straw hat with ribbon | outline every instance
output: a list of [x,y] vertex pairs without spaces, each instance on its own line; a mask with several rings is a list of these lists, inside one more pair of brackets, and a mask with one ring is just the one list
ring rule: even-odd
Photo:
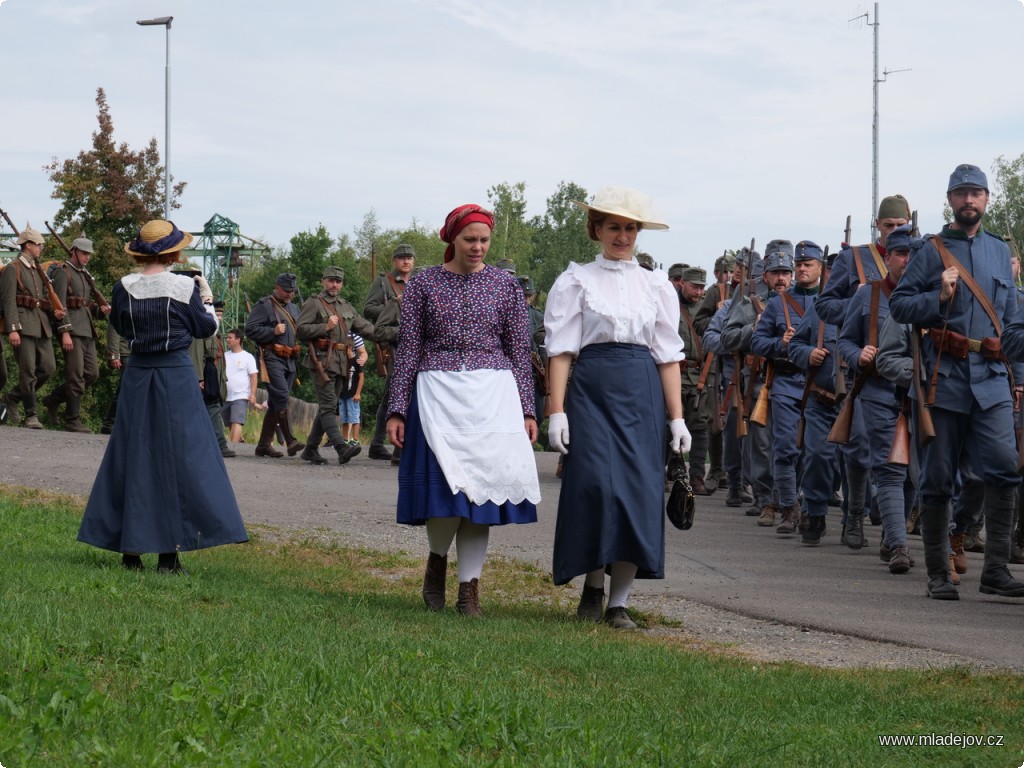
[[123,247],[127,254],[134,256],[150,256],[171,253],[183,250],[192,242],[193,238],[190,233],[179,230],[172,222],[158,219],[146,223],[139,231],[134,239]]

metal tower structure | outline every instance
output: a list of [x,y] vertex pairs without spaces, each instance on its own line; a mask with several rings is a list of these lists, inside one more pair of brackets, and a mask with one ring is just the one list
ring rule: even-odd
[[206,223],[201,233],[192,233],[195,237],[191,247],[184,253],[191,259],[202,260],[201,268],[216,298],[224,302],[224,328],[228,329],[237,326],[244,315],[239,290],[239,278],[241,270],[250,263],[256,254],[269,254],[271,247],[241,233],[235,221],[215,213]]

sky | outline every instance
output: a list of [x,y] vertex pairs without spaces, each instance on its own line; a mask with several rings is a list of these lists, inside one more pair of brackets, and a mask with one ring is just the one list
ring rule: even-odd
[[[439,227],[448,211],[465,202],[485,204],[490,186],[525,181],[528,216],[541,215],[560,181],[573,181],[593,193],[605,185],[626,185],[648,194],[670,231],[642,233],[637,244],[665,266],[681,261],[710,268],[722,251],[778,238],[839,246],[847,214],[853,217],[854,241],[867,241],[872,211],[873,26],[876,4],[841,0],[718,0],[590,0],[291,0],[0,0],[5,115],[0,124],[0,204],[20,228],[27,219],[38,229],[58,211],[43,165],[89,148],[96,125],[96,88],[105,88],[118,141],[140,149],[154,136],[164,146],[166,34],[163,27],[137,27],[135,20],[173,15],[169,39],[171,71],[170,169],[189,185],[173,220],[195,232],[216,212],[235,221],[244,234],[283,247],[294,234],[324,225],[332,235],[351,234],[372,208],[382,228]],[[923,233],[940,228],[947,181],[954,166],[968,161],[990,171],[994,159],[1024,154],[1024,100],[1019,77],[1024,68],[1024,0],[883,0],[878,5],[879,69],[891,71],[879,85],[879,196],[901,192],[918,211]]]

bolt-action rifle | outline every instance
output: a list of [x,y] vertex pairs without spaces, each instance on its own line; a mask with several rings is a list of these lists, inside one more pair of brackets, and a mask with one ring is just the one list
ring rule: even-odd
[[[90,287],[96,298],[97,302],[101,309],[105,309],[109,307],[109,303],[98,289],[92,276],[87,270],[82,270]],[[43,222],[51,234],[65,251],[70,258],[72,254],[71,249],[51,225],[49,221]]]
[[[60,320],[66,315],[66,311],[63,305],[60,301],[48,277],[37,259],[36,266],[36,270],[42,280],[42,284],[46,287],[53,315],[56,319]],[[0,208],[0,215],[6,220],[12,231],[16,236],[20,237],[20,232],[14,224],[7,212]]]

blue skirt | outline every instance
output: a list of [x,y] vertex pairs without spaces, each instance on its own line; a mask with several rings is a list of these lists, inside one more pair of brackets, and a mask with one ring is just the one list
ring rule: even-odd
[[638,565],[637,578],[664,578],[664,463],[666,423],[663,389],[656,365],[648,347],[628,344],[596,344],[583,347],[573,369],[565,401],[571,441],[564,462],[553,553],[553,578],[556,585],[568,583],[572,578],[623,560]]
[[225,544],[246,542],[248,538],[187,350],[164,354],[132,354],[122,376],[115,424],[85,510],[77,540],[108,550],[131,553],[164,553],[193,550]]
[[405,424],[405,439],[400,462],[398,483],[397,523],[422,526],[430,518],[462,517],[481,525],[499,525],[532,523],[537,521],[536,504],[525,500],[517,504],[506,501],[500,505],[490,502],[479,504],[470,501],[464,492],[453,494],[441,468],[427,441],[421,425],[418,409],[418,395],[414,389]]

